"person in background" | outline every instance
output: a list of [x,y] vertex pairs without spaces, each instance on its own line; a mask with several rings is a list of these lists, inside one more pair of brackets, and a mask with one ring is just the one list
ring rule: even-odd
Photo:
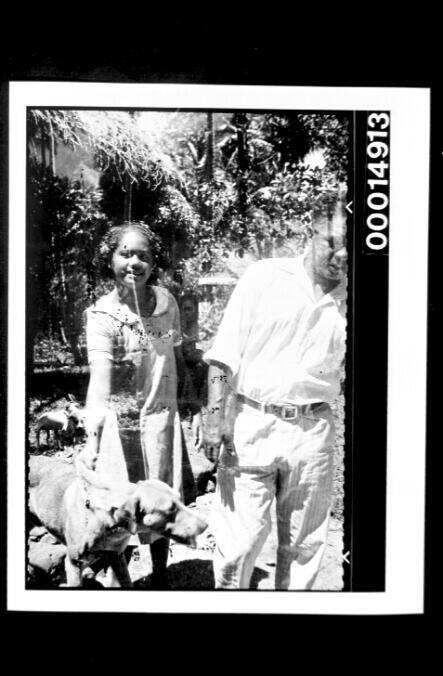
[[[199,432],[201,425],[201,418],[196,417],[205,403],[207,396],[207,379],[208,365],[203,360],[203,351],[197,347],[199,339],[198,308],[198,302],[197,298],[194,294],[187,292],[182,295],[180,299],[180,309],[182,336],[182,349],[185,362],[192,381],[192,388],[189,390],[185,385],[182,397],[183,401],[187,403],[197,422],[196,428]],[[196,445],[199,445],[200,439],[196,439]]]
[[219,589],[248,589],[255,562],[271,529],[270,508],[276,498],[278,544],[275,583],[276,589],[309,590],[314,583],[325,547],[332,496],[334,429],[330,405],[340,392],[340,374],[345,352],[344,286],[346,265],[344,206],[339,201],[333,214],[320,212],[313,215],[315,233],[303,256],[262,260],[252,264],[239,281],[228,303],[213,346],[204,356],[209,365],[207,414],[203,432],[203,445],[209,461],[218,461],[217,484],[210,524],[216,543],[214,566],[215,586]]
[[198,360],[201,356],[201,352],[196,355],[196,344],[199,338],[198,323],[198,302],[196,297],[190,293],[184,293],[180,299],[180,310],[182,334],[182,342],[183,356],[191,361]]

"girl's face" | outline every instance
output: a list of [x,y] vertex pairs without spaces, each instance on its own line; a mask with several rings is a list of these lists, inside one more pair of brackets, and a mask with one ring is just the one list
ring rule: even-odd
[[145,285],[151,275],[153,268],[153,261],[151,252],[148,241],[139,233],[130,229],[123,234],[112,257],[111,265],[116,282],[126,287],[131,289],[135,288],[139,289]]

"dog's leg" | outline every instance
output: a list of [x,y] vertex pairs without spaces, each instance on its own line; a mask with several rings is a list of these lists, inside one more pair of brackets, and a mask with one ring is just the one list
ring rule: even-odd
[[87,564],[86,567],[82,569],[82,588],[87,589],[104,589],[103,585],[96,579],[95,574],[92,568]]
[[[115,577],[115,579],[120,587],[132,588],[133,586],[132,581],[130,577],[126,560],[124,553],[120,554],[116,552],[107,552],[109,562],[112,572]],[[111,586],[117,586],[114,584],[112,584],[112,576],[111,578]]]
[[65,586],[70,587],[81,587],[82,583],[81,566],[73,561],[72,560],[68,553],[65,558],[66,584]]

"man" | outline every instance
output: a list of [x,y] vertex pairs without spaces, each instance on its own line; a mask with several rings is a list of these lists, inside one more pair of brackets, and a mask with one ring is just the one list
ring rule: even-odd
[[214,570],[216,589],[248,588],[256,559],[271,529],[270,507],[276,497],[278,540],[275,589],[310,589],[316,577],[325,546],[332,493],[334,429],[330,404],[340,392],[340,373],[345,351],[344,283],[346,252],[344,245],[345,215],[340,203],[331,217],[321,214],[314,217],[315,234],[304,255],[299,257],[262,260],[250,266],[235,288],[227,307],[213,346],[204,357],[210,365],[208,376],[208,410],[203,442],[207,458],[218,463],[217,489],[212,512],[212,531],[215,538]]

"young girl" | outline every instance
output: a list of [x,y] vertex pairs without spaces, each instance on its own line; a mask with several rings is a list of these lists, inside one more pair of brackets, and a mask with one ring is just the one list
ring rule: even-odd
[[[87,341],[90,370],[90,379],[86,403],[88,438],[89,442],[82,456],[82,460],[98,471],[135,482],[147,478],[162,480],[178,491],[183,499],[183,458],[182,435],[177,407],[177,370],[183,372],[184,364],[181,352],[181,337],[179,311],[175,299],[165,288],[148,284],[154,268],[159,245],[158,239],[144,223],[125,223],[110,229],[100,246],[98,259],[104,270],[115,279],[115,288],[87,309]],[[151,554],[153,567],[153,587],[160,588],[167,586],[166,571],[169,541],[163,538],[151,543]],[[124,398],[119,400],[119,421],[113,409],[111,391],[126,389]],[[126,403],[126,410],[121,411],[122,401]]]

